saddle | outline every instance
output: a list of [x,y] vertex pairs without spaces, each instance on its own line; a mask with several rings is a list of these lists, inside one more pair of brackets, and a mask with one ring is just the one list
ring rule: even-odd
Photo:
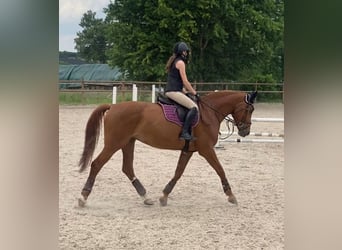
[[[161,106],[165,117],[168,121],[172,122],[182,127],[186,116],[189,110],[189,109],[181,105],[164,95],[160,93],[158,93],[157,99],[157,103]],[[198,123],[199,119],[199,115],[197,115],[192,124],[192,127],[195,127]]]

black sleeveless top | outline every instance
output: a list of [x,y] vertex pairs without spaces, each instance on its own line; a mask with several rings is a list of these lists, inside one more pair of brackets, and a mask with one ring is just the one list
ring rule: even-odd
[[170,72],[168,74],[166,87],[165,92],[174,91],[182,91],[183,85],[179,70],[175,67],[175,65],[179,60],[183,60],[182,59],[181,57],[177,57],[174,61],[171,66]]

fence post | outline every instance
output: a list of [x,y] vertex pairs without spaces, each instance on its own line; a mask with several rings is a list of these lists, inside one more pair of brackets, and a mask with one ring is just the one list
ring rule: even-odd
[[132,94],[132,101],[137,101],[137,90],[138,92],[136,85],[137,84],[133,84],[132,89],[133,93]]
[[116,104],[117,92],[117,87],[115,86],[113,86],[112,102],[112,104]]
[[83,106],[85,102],[84,101],[84,79],[82,76],[81,81],[81,100]]
[[152,103],[155,103],[155,86],[153,83],[152,88]]

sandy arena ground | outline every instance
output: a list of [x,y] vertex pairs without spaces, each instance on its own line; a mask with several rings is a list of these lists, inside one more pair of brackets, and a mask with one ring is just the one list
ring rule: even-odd
[[[219,143],[225,148],[215,150],[225,170],[233,191],[239,203],[238,207],[229,204],[224,193],[218,176],[206,161],[195,152],[182,177],[178,182],[170,195],[167,207],[161,207],[158,200],[165,186],[174,174],[179,152],[156,149],[138,142],[136,143],[134,164],[136,174],[147,190],[148,194],[156,203],[151,206],[144,205],[131,183],[121,171],[121,151],[117,152],[99,173],[86,207],[79,209],[77,201],[89,172],[90,167],[82,173],[78,172],[78,162],[83,149],[85,123],[94,107],[81,107],[59,106],[59,235],[60,249],[173,249],[284,249],[284,143],[243,143],[231,142]],[[256,104],[253,117],[269,117],[280,118],[284,117],[283,104]],[[284,123],[262,123],[254,122],[250,132],[268,132],[284,134]],[[95,157],[102,148],[102,134],[95,152]]]

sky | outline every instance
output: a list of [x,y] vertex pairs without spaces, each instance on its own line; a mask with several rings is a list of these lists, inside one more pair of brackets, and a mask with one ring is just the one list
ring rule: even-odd
[[75,52],[76,50],[74,49],[75,45],[74,41],[77,32],[82,30],[79,24],[84,13],[85,13],[89,10],[96,12],[96,18],[104,18],[103,8],[107,8],[111,0],[59,0],[59,51],[66,51]]

